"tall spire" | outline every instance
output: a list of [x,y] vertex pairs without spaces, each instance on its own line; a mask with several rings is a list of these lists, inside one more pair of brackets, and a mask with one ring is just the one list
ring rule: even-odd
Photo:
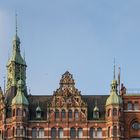
[[116,70],[115,58],[114,59],[114,67],[113,78],[115,81],[115,68]]
[[18,30],[17,17],[17,11],[15,14],[15,19],[16,31],[16,36],[18,31]]

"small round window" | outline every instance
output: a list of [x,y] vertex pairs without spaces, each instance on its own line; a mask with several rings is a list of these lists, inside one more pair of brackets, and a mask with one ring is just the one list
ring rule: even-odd
[[139,122],[135,122],[132,124],[132,128],[136,130],[140,129],[140,123]]

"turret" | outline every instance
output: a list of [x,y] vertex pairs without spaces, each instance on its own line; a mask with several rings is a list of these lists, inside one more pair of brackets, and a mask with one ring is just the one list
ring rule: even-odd
[[106,118],[107,126],[106,124],[107,128],[107,135],[108,139],[106,140],[119,140],[121,136],[120,133],[121,135],[120,131],[122,126],[122,122],[121,117],[123,113],[122,110],[122,103],[123,103],[122,99],[120,95],[118,95],[118,91],[117,86],[118,86],[117,81],[115,78],[115,65],[114,68],[114,78],[111,83],[111,85],[110,96],[107,98],[106,103]]
[[[28,107],[29,103],[28,100],[24,94],[24,91],[25,85],[24,81],[20,79],[17,83],[17,91],[16,95],[12,100],[12,121],[15,122],[15,123],[14,122],[13,125],[13,129],[16,130],[16,135],[14,132],[13,137],[18,137],[18,138],[22,137],[26,137],[25,133],[27,126],[28,114],[29,110],[28,112]],[[16,126],[14,125],[16,123],[19,122],[21,123],[19,124],[17,125],[19,126]],[[24,133],[21,133],[22,132]]]
[[11,102],[14,97],[15,97],[17,90],[17,83],[20,79],[24,82],[25,86],[24,90],[25,96],[27,95],[26,84],[26,67],[27,67],[26,63],[24,59],[21,55],[20,46],[20,39],[17,32],[17,22],[16,24],[16,33],[13,39],[13,47],[12,54],[8,61],[7,66],[7,80],[6,91],[5,98],[7,103],[9,107],[11,106]]

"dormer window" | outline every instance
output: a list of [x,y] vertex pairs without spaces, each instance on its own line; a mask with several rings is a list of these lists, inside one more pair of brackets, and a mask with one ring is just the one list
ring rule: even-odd
[[37,119],[41,119],[41,109],[39,105],[36,109],[36,117]]

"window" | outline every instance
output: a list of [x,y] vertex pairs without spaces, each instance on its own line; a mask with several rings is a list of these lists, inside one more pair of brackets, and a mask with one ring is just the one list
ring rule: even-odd
[[37,128],[33,128],[32,131],[32,138],[37,138],[38,134],[37,132]]
[[26,109],[24,109],[23,112],[23,116],[26,117]]
[[108,110],[108,116],[107,114],[108,117],[111,116],[111,109]]
[[20,136],[20,126],[18,126],[16,130],[16,135],[19,136]]
[[13,126],[13,138],[15,134],[15,128]]
[[19,108],[17,108],[17,116],[22,116],[22,110]]
[[24,138],[26,135],[26,128],[24,126],[23,131],[23,133],[22,131]]
[[102,138],[102,128],[97,128],[97,138]]
[[135,102],[134,105],[134,110],[139,110],[139,106],[138,102]]
[[37,119],[41,119],[41,110],[36,110],[36,117]]
[[70,138],[76,138],[76,132],[75,128],[71,128],[70,131]]
[[110,134],[110,127],[108,127],[108,137],[112,136]]
[[13,109],[13,116],[15,116],[15,109]]
[[79,114],[78,110],[75,110],[75,119],[78,119],[79,118]]
[[113,136],[116,137],[117,135],[117,126],[114,126],[113,129]]
[[113,116],[117,116],[117,109],[115,108],[113,108]]
[[63,138],[63,128],[59,128],[58,131],[58,138]]
[[68,113],[68,118],[71,119],[72,119],[72,110],[69,110]]
[[8,128],[7,131],[7,137],[10,137],[10,128]]
[[82,138],[83,135],[82,128],[78,128],[78,136],[77,134],[78,138]]
[[57,108],[55,112],[55,117],[56,119],[59,118],[59,110]]
[[40,128],[39,131],[39,138],[44,138],[44,128]]
[[128,110],[132,110],[132,103],[130,102],[128,102],[127,107]]
[[51,138],[56,138],[57,134],[56,128],[52,128],[51,131]]
[[90,128],[90,130],[89,134],[90,138],[95,138],[95,129],[94,128]]
[[66,113],[64,109],[62,111],[62,119],[66,118]]
[[138,130],[140,129],[140,123],[136,121],[136,122],[133,123],[132,126],[133,129]]

